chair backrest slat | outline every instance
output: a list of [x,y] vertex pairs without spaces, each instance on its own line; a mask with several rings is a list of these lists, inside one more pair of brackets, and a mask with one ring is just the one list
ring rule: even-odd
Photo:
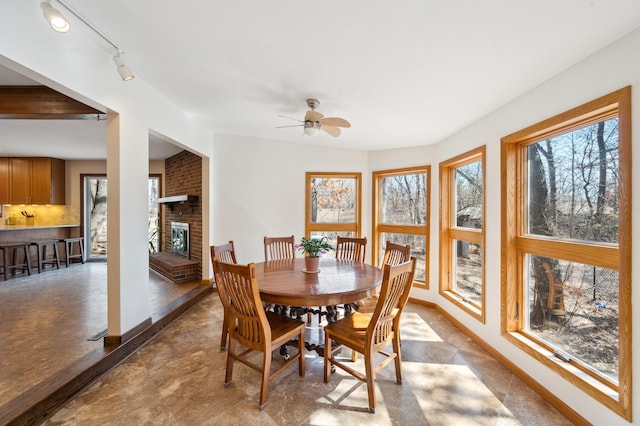
[[385,248],[385,252],[380,266],[381,270],[385,264],[397,265],[405,262],[410,259],[410,254],[411,246],[407,244],[408,245],[401,245],[391,242],[387,242]]
[[384,265],[384,269],[383,279],[379,296],[367,333],[372,338],[371,343],[372,347],[385,344],[392,335],[392,333],[398,329],[399,325],[400,316],[409,298],[415,270],[416,260],[414,256],[409,261],[396,265],[392,265],[388,264]]
[[214,272],[217,285],[221,294],[227,296],[221,299],[228,309],[231,316],[231,323],[236,325],[234,330],[229,330],[238,341],[244,346],[251,349],[264,350],[266,343],[271,341],[271,330],[260,298],[257,281],[255,277],[255,265],[251,263],[247,265],[241,265],[223,262],[215,258],[213,262]]
[[294,236],[292,235],[289,237],[264,237],[264,249],[265,261],[285,259],[291,259],[295,257],[294,240]]
[[335,255],[336,259],[347,260],[358,262],[365,262],[365,257],[367,240],[366,237],[360,238],[342,237],[338,236],[337,241]]
[[211,258],[217,258],[219,261],[227,263],[237,263],[236,255],[235,253],[234,244],[231,239],[228,243],[216,246],[210,246]]

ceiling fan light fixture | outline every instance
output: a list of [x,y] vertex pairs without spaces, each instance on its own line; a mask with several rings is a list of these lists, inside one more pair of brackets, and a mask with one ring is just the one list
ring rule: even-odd
[[44,1],[40,3],[40,4],[45,18],[49,24],[52,29],[58,32],[64,33],[70,31],[70,24],[68,20],[62,15],[62,13],[51,5],[50,1]]
[[304,126],[304,135],[307,136],[315,136],[319,134],[320,128],[320,123],[316,121],[317,122],[311,121],[305,121]]
[[124,62],[122,58],[118,52],[113,58],[115,64],[116,64],[118,72],[123,81],[129,81],[135,78],[135,76],[131,70]]

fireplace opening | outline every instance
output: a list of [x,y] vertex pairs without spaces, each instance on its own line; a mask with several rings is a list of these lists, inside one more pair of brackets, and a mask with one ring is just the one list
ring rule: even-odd
[[180,222],[171,222],[172,249],[172,253],[188,258],[189,258],[189,224]]

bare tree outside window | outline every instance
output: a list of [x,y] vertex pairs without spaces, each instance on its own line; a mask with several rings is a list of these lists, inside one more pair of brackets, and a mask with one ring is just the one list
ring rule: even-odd
[[501,138],[501,329],[505,339],[541,364],[630,421],[632,401],[632,256],[632,140],[631,87],[627,86],[517,131]]
[[387,242],[411,246],[411,255],[417,259],[414,280],[421,285],[426,286],[427,275],[428,231],[428,180],[429,168],[425,166],[406,169],[374,172],[375,198],[374,207],[378,212],[375,218],[376,233],[373,246],[378,248],[375,258],[376,262],[383,258],[384,253]]
[[[305,231],[307,238],[314,237],[327,237],[331,245],[335,247],[337,236],[359,236],[361,215],[359,203],[361,198],[361,173],[306,172],[306,198],[307,202]],[[332,256],[334,252],[330,251],[323,256]]]
[[[619,239],[618,119],[615,117],[531,144],[526,147],[527,175],[527,207],[526,216],[527,232],[531,235],[555,239],[578,240],[587,243],[617,244]],[[617,271],[605,268],[563,260],[555,257],[529,256],[528,328],[532,333],[571,355],[580,359],[617,381],[618,369],[618,337],[619,287]]]
[[440,233],[441,237],[440,244],[441,257],[440,262],[440,293],[445,297],[481,321],[485,321],[485,280],[484,259],[485,242],[484,221],[485,187],[485,163],[486,147],[482,146],[440,163]]

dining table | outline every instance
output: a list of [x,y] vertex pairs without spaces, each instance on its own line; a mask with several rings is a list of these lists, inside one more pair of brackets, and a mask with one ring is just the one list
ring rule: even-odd
[[[306,272],[304,258],[293,258],[268,261],[254,264],[261,300],[266,303],[274,305],[291,307],[299,318],[304,312],[311,312],[326,316],[328,322],[336,321],[338,313],[336,306],[349,306],[360,300],[370,297],[376,294],[382,281],[383,273],[381,269],[363,262],[330,258],[320,258],[319,265],[319,273]],[[310,342],[306,345],[308,350],[315,350],[322,356],[322,339],[316,344]]]

